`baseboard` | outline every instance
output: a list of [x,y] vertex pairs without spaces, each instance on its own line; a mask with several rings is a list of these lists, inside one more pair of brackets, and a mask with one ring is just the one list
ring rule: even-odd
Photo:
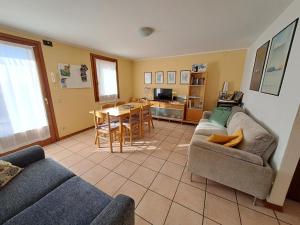
[[263,203],[265,207],[276,211],[283,212],[283,206],[279,206],[268,202],[264,200]]
[[58,141],[61,140],[71,137],[80,133],[88,130],[94,127],[95,126],[90,126],[92,127],[85,128],[83,129],[72,133],[58,138]]

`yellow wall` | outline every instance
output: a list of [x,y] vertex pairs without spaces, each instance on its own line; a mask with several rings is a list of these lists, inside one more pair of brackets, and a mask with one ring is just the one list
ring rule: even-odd
[[[219,92],[221,89],[224,81],[229,81],[229,91],[239,90],[244,69],[244,65],[246,53],[247,50],[243,49],[244,50],[236,50],[230,51],[199,54],[174,57],[161,58],[145,60],[134,61],[133,68],[133,73],[134,89],[133,93],[135,97],[144,97],[144,76],[144,72],[152,72],[152,83],[155,83],[155,71],[164,71],[164,84],[156,85],[157,84],[147,85],[152,88],[156,87],[171,88],[175,91],[177,95],[187,95],[188,90],[188,86],[184,85],[180,85],[180,70],[191,70],[192,64],[203,63],[208,63],[208,74],[204,108],[208,110],[212,109],[216,104],[217,99]],[[167,84],[167,71],[176,71],[176,84],[170,85]]]
[[[54,47],[49,47],[42,45],[43,52],[50,89],[54,107],[55,114],[59,135],[61,137],[89,127],[93,125],[93,121],[91,116],[87,112],[98,106],[95,102],[93,88],[79,89],[61,89],[59,82],[55,83],[51,82],[50,74],[51,72],[55,73],[58,79],[57,66],[58,63],[65,63],[78,65],[79,64],[86,64],[90,70],[90,76],[91,74],[90,52],[103,55],[101,52],[94,51],[74,46],[64,44],[54,41],[53,43]],[[120,95],[121,100],[128,100],[132,95],[132,61],[127,59],[116,57],[118,60]],[[0,27],[0,32],[11,34],[40,41],[43,39],[39,36],[17,31],[3,27]]]

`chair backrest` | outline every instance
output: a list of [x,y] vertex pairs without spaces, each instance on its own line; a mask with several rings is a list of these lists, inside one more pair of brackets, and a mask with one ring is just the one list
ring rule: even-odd
[[135,97],[131,97],[129,101],[130,102],[139,102],[139,99]]
[[151,110],[150,112],[151,106],[152,105],[148,104],[143,106],[142,107],[142,116],[143,118],[149,116],[151,116]]
[[94,123],[96,130],[98,127],[98,126],[104,123],[107,123],[108,125],[110,131],[110,118],[109,113],[104,113],[97,111],[94,110],[93,112],[94,116]]
[[116,103],[115,102],[111,102],[109,103],[105,103],[101,105],[101,110],[104,109],[108,108],[112,108],[115,107]]
[[130,109],[129,118],[129,123],[133,123],[137,121],[137,120],[140,121],[141,119],[141,109],[140,107],[138,108]]
[[123,101],[118,101],[115,103],[115,107],[118,106],[125,104],[125,102]]

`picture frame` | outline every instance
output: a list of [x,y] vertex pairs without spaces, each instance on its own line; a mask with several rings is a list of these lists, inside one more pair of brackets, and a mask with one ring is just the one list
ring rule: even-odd
[[176,84],[176,71],[168,71],[167,74],[167,83],[170,84]]
[[250,90],[257,91],[259,91],[261,83],[262,77],[264,70],[266,60],[270,43],[270,40],[269,40],[257,49],[256,54],[255,61],[253,67],[252,76],[250,86]]
[[189,70],[181,70],[180,73],[180,84],[188,85],[190,81],[190,75],[191,71]]
[[295,20],[273,37],[272,40],[269,52],[268,61],[265,70],[263,80],[261,87],[261,92],[267,94],[273,95],[275,96],[279,96],[284,77],[287,65],[295,34],[298,23],[299,18]]
[[162,71],[158,71],[155,73],[156,83],[157,84],[163,84],[164,82],[164,72]]
[[144,72],[144,83],[147,84],[151,84],[152,82],[152,72]]

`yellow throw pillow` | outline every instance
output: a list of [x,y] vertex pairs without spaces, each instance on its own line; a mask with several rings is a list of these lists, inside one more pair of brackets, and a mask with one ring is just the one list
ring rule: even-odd
[[209,136],[207,140],[210,142],[217,143],[221,144],[226,143],[237,137],[237,136],[232,135],[234,136],[221,135],[217,134],[211,134],[213,135]]
[[236,136],[235,138],[225,143],[224,146],[229,147],[233,147],[237,145],[242,142],[243,138],[243,131],[244,130],[240,129],[236,131],[231,135]]

